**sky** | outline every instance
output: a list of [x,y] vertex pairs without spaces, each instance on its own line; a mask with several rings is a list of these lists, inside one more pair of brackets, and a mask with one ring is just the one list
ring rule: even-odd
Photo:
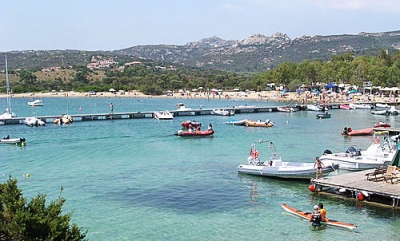
[[278,32],[286,34],[292,39],[304,36],[350,34],[386,32],[400,30],[400,0],[196,0],[96,0],[70,0],[66,1],[48,0],[4,0],[0,5],[0,52],[31,50],[64,50],[68,49],[94,51],[101,50],[117,50],[140,45],[182,45],[215,36],[225,40],[243,40],[254,34],[261,34],[268,37]]

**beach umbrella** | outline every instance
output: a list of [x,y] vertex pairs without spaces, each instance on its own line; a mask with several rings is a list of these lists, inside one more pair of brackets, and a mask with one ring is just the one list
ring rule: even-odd
[[112,88],[108,90],[110,91],[108,92],[116,92],[116,90]]

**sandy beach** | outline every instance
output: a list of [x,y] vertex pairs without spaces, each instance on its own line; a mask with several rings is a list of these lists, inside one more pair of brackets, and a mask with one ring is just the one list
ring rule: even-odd
[[[291,102],[300,104],[315,103],[322,103],[324,99],[328,103],[357,102],[395,102],[395,98],[377,96],[357,95],[350,98],[342,94],[318,95],[318,96],[310,94],[304,93],[300,95],[295,92],[286,92],[285,95],[281,95],[279,91],[266,91],[256,92],[252,91],[246,92],[223,92],[221,95],[204,92],[176,93],[172,93],[168,95],[146,95],[138,91],[130,91],[122,93],[116,92],[115,93],[109,92],[98,92],[94,94],[70,91],[68,92],[58,92],[36,93],[31,93],[11,94],[12,98],[33,98],[37,99],[44,98],[64,98],[68,97],[79,98],[161,98],[190,99],[204,99],[208,98],[213,99],[220,99],[261,100],[270,101]],[[6,94],[0,94],[0,98],[6,98]]]

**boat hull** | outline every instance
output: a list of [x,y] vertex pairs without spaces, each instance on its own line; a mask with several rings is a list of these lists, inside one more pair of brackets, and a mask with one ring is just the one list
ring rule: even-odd
[[272,127],[275,125],[271,122],[255,121],[253,121],[249,120],[245,122],[245,125],[248,127]]
[[153,112],[153,117],[158,120],[173,120],[174,117],[173,116],[169,111],[156,111],[158,112]]
[[[242,165],[244,164],[238,166],[238,172],[240,173],[252,175],[272,177],[276,178],[293,179],[310,179],[316,177],[316,169],[314,169],[314,163],[285,162],[282,162],[282,166],[271,166],[259,165],[261,166],[253,165]],[[324,163],[325,167],[322,170],[324,174],[332,172],[338,168],[338,164],[333,164],[329,165]]]
[[224,123],[228,124],[233,125],[245,126],[246,124],[247,119],[243,119],[245,120],[231,120]]
[[199,131],[185,131],[179,130],[173,135],[184,137],[206,137],[213,136],[214,132],[213,130]]
[[7,144],[20,144],[25,143],[25,138],[10,138],[8,139],[0,139],[0,143]]
[[391,163],[396,154],[396,150],[388,145],[372,144],[364,151],[359,151],[353,152],[349,151],[345,152],[328,154],[323,154],[320,158],[321,161],[328,161],[333,162],[338,164],[340,169],[351,171],[357,171],[378,168],[383,165],[387,165]]

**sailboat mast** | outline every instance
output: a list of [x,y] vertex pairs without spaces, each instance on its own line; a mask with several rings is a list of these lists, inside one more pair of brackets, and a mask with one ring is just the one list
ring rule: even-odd
[[8,74],[8,68],[7,59],[7,55],[5,55],[5,60],[6,76],[6,84],[7,100],[7,108],[6,112],[11,113],[12,113],[11,109],[10,88]]

